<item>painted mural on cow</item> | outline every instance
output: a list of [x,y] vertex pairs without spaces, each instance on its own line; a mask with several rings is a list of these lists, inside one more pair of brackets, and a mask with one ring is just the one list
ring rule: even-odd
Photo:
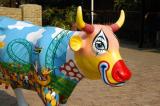
[[123,25],[125,19],[125,15],[123,9],[117,22],[113,24],[109,25],[88,24],[83,21],[82,10],[80,5],[77,10],[77,14],[76,21],[77,26],[80,31],[71,31],[55,27],[43,27],[34,25],[28,22],[20,21],[16,20],[6,17],[0,17],[0,83],[4,83],[7,85],[5,87],[11,86],[14,90],[18,100],[18,105],[23,106],[27,105],[21,92],[19,88],[23,88],[36,91],[39,95],[43,101],[46,106],[57,106],[60,104],[65,104],[68,98],[71,94],[74,88],[77,84],[82,78],[87,78],[92,80],[101,79],[105,82],[104,83],[110,86],[120,86],[131,78],[131,73],[125,64],[120,55],[119,50],[119,44],[115,34],[113,33],[116,31]]

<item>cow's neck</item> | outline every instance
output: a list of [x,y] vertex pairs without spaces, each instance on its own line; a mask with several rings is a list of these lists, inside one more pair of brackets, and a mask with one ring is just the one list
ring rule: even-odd
[[[83,77],[83,76],[80,71],[80,70],[77,65],[75,60],[74,53],[71,49],[69,45],[69,42],[68,45],[66,53],[66,62],[60,67],[60,71],[72,80],[76,80],[78,83]],[[72,36],[74,36],[80,33],[78,31],[74,31]]]
[[[57,71],[52,75],[56,75],[56,77],[54,76],[52,76],[53,80],[54,80],[53,85],[55,86],[52,86],[52,81],[50,86],[54,88],[53,89],[59,92],[60,92],[60,103],[65,103],[75,87],[78,83],[83,77],[83,76],[80,72],[80,71],[77,66],[74,58],[74,54],[70,47],[69,46],[69,39],[67,38],[66,42],[68,42],[68,44],[66,45],[62,45],[68,48],[67,49],[65,48],[62,50],[57,49],[57,52],[58,52],[55,57],[61,57],[59,58],[54,58],[55,60],[59,60],[59,63],[58,62],[54,65],[57,65],[58,70],[54,70]],[[72,32],[72,33],[71,37],[69,34],[69,38],[70,38],[76,34],[74,33],[79,33],[77,32]],[[58,64],[61,64],[60,67]],[[64,41],[63,39],[62,41]],[[59,48],[61,48],[60,46]],[[63,63],[62,61],[63,59]],[[60,70],[60,74],[59,72]]]

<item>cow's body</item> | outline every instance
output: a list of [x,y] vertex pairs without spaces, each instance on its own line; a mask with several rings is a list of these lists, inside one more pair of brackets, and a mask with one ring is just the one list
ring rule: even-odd
[[[71,51],[69,51],[68,47],[68,43],[70,38],[75,32],[62,29],[55,27],[44,27],[36,26],[26,22],[18,21],[8,18],[4,17],[0,17],[0,31],[1,39],[3,36],[3,42],[5,42],[5,47],[2,49],[0,49],[0,56],[1,54],[0,61],[0,80],[10,84],[14,89],[19,87],[22,88],[36,90],[43,99],[42,93],[46,94],[52,90],[51,94],[54,91],[59,92],[60,96],[60,102],[65,103],[70,94],[75,86],[79,81],[82,77],[82,76],[78,71],[74,63],[74,62]],[[43,78],[42,72],[45,67],[49,70],[47,71],[52,71],[50,74],[51,82],[50,82],[46,85],[45,86],[40,84],[35,81],[35,74],[40,77],[39,80],[48,80],[48,79]],[[68,71],[67,75],[63,75],[67,72],[64,71]],[[68,55],[67,51],[68,52],[72,55]],[[75,69],[76,71],[77,72],[73,73]],[[20,26],[16,25],[18,23]],[[37,69],[34,68],[37,67]],[[44,102],[46,102],[45,99]]]
[[15,92],[18,99],[18,104],[21,106],[25,106],[26,104],[20,91],[19,92],[19,88],[23,88],[33,90],[37,92],[44,102],[46,106],[54,106],[59,104],[65,104],[68,98],[76,85],[84,76],[89,79],[93,80],[102,78],[105,84],[112,86],[120,86],[130,78],[131,74],[129,70],[126,66],[120,55],[119,50],[119,44],[117,39],[114,34],[123,24],[125,19],[125,15],[123,9],[121,12],[120,18],[115,24],[109,25],[101,25],[93,24],[95,25],[86,24],[83,20],[81,7],[78,7],[77,14],[76,22],[77,26],[81,31],[71,31],[58,28],[54,27],[44,27],[36,26],[26,22],[19,21],[4,17],[0,17],[0,82],[5,83],[7,88],[10,84],[15,90]]

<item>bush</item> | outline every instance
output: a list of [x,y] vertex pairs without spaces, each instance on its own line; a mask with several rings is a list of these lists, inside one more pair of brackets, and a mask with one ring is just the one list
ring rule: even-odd
[[123,9],[130,11],[140,10],[141,8],[141,4],[142,0],[114,0],[114,10],[118,10]]
[[43,25],[50,25],[63,28],[66,29],[71,29],[73,23],[75,23],[76,12],[76,8],[73,6],[69,7],[65,9],[51,8],[49,8],[43,11],[43,16],[42,14],[43,18],[42,16],[43,20]]

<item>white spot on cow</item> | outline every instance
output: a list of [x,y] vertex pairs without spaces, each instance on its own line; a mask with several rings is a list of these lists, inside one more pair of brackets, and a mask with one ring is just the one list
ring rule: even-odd
[[75,79],[75,77],[70,77],[71,80]]
[[25,27],[32,27],[34,25],[21,21],[17,21],[17,23],[13,25],[8,25],[8,28],[11,29],[16,29],[21,30]]
[[62,65],[61,68],[64,68],[64,65]]
[[64,70],[61,71],[65,76],[67,72]]
[[74,53],[70,48],[70,46],[68,46],[67,49],[66,57],[66,61],[74,60]]
[[34,44],[35,44],[38,42],[36,41],[43,37],[42,33],[45,32],[45,29],[39,29],[38,31],[29,33],[26,38],[26,39]]
[[78,69],[74,68],[73,71],[75,72],[79,72]]
[[6,35],[0,35],[0,41],[3,41],[6,37]]
[[82,75],[81,74],[77,74],[77,77],[82,78]]
[[63,29],[59,28],[55,28],[55,32],[50,36],[54,39]]
[[28,76],[25,76],[25,80],[28,80]]
[[66,70],[70,71],[71,70],[70,66],[66,65],[65,69],[66,67]]
[[54,92],[52,92],[51,95],[53,97],[55,97],[56,93]]
[[78,81],[79,81],[79,78],[74,78]]
[[68,64],[72,67],[74,67],[74,63],[72,61]]
[[72,72],[67,73],[71,76],[74,76],[74,73]]

